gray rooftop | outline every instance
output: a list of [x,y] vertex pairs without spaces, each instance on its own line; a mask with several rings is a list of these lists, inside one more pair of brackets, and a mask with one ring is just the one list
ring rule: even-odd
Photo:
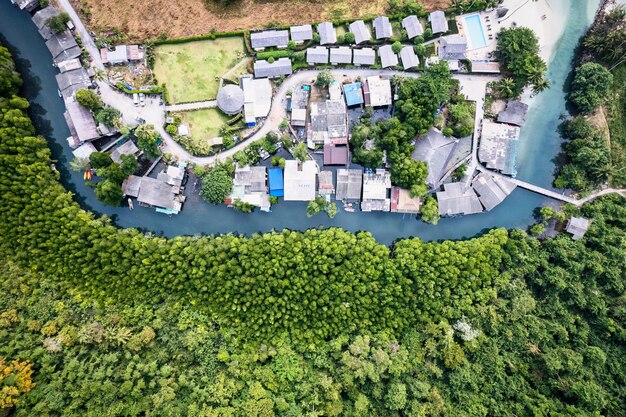
[[269,31],[257,32],[251,34],[251,44],[253,49],[261,49],[274,46],[281,47],[286,47],[289,41],[289,31],[285,30],[267,30]]
[[497,121],[501,123],[505,123],[515,125],[520,127],[524,125],[526,119],[526,115],[528,110],[528,105],[521,102],[517,100],[509,100],[506,105],[506,109],[502,111],[498,114]]
[[315,142],[324,143],[330,140],[346,139],[348,135],[347,118],[347,110],[343,100],[326,100],[312,103],[310,112],[311,134],[311,139]]
[[333,64],[352,64],[352,49],[349,47],[343,46],[336,48],[330,48],[330,62]]
[[573,235],[573,239],[577,240],[583,237],[587,231],[590,225],[591,221],[588,219],[580,217],[571,217],[567,225],[566,230],[569,233]]
[[370,48],[363,48],[361,49],[353,49],[353,63],[356,65],[374,65],[375,63],[376,55],[374,49]]
[[379,16],[373,20],[373,27],[374,25],[376,39],[383,39],[390,38],[393,34],[392,27],[388,17],[384,16]]
[[53,59],[56,64],[66,60],[76,58],[80,56],[81,50],[73,36],[69,30],[56,34],[46,41],[46,45],[51,53]]
[[419,66],[419,59],[415,53],[413,46],[404,46],[400,51],[399,55],[402,62],[403,67],[406,71],[406,69],[414,68]]
[[363,171],[359,169],[339,169],[337,172],[337,177],[336,200],[340,201],[343,200],[361,200],[362,181]]
[[454,60],[459,60],[466,59],[467,41],[465,37],[458,35],[452,35],[441,38],[438,54],[439,59]]
[[437,192],[437,197],[440,215],[445,216],[452,216],[461,214],[465,215],[479,213],[483,211],[483,208],[474,190],[470,187],[466,187],[464,183],[459,182],[455,183],[448,183],[444,184],[444,191]]
[[325,170],[319,172],[318,177],[318,194],[323,195],[331,195],[334,190],[333,179],[333,172]]
[[495,123],[484,118],[482,125],[482,133],[479,144],[478,159],[490,169],[495,169],[505,174],[512,175],[516,175],[516,156],[520,133],[520,128],[511,125]]
[[39,0],[13,0],[11,1],[15,4],[22,10],[32,11],[38,7],[40,3]]
[[263,166],[256,166],[252,167],[248,165],[236,169],[234,179],[234,185],[245,186],[245,193],[262,192],[267,192],[266,181],[266,168]]
[[317,29],[320,36],[320,45],[330,44],[334,44],[337,42],[336,35],[336,31],[332,23],[328,22],[324,22],[317,25]]
[[170,185],[161,180],[149,177],[141,177],[141,180],[137,197],[139,202],[145,204],[155,207],[163,208],[173,210],[177,212],[181,210],[182,204],[178,196],[181,193],[179,187]]
[[89,156],[93,153],[97,151],[94,145],[90,142],[86,142],[80,146],[76,149],[72,151],[73,154],[76,158],[89,160]]
[[244,104],[244,95],[242,89],[238,85],[228,84],[220,88],[218,92],[216,101],[219,108],[221,110],[226,114],[233,115],[240,113]]
[[135,155],[139,150],[132,140],[128,140],[122,144],[123,145],[118,146],[111,152],[110,156],[113,161],[117,163],[121,163],[121,155]]
[[448,23],[444,11],[435,11],[430,13],[428,19],[430,21],[433,34],[441,33],[445,33],[449,30]]
[[402,21],[402,27],[407,31],[407,35],[409,39],[413,39],[415,37],[423,34],[424,30],[418,18],[414,15],[406,16]]
[[312,27],[309,23],[304,25],[296,26],[292,26],[290,29],[291,40],[298,42],[302,41],[311,40],[313,36],[312,31]]
[[355,43],[358,44],[368,41],[372,38],[369,30],[362,19],[354,22],[350,23],[349,27],[349,31],[353,33],[355,37]]
[[446,171],[447,162],[455,149],[456,139],[452,137],[445,137],[437,128],[431,128],[426,134],[416,139],[415,144],[415,148],[412,154],[413,160],[426,162],[428,169],[428,176],[426,180],[427,184],[431,187],[437,187]]
[[51,18],[59,14],[54,7],[49,6],[40,10],[33,15],[32,19],[35,24],[36,25],[41,36],[46,40],[50,39],[54,34],[55,32],[50,29],[47,24],[47,21]]
[[378,48],[378,52],[381,62],[382,68],[392,67],[398,65],[398,57],[393,51],[391,45],[384,45]]
[[80,88],[85,88],[90,85],[91,82],[87,70],[81,67],[81,68],[64,72],[56,75],[56,80],[60,91],[63,92],[73,85],[80,85]]
[[391,203],[391,181],[390,173],[383,169],[378,169],[373,173],[363,175],[363,199],[361,203],[361,210],[365,212],[374,211],[389,211]]
[[316,46],[318,47],[307,48],[306,55],[307,63],[312,64],[328,64],[329,57],[329,53],[328,48],[321,46]]
[[256,78],[272,78],[279,77],[282,75],[291,75],[292,71],[291,60],[288,58],[281,58],[272,63],[268,63],[270,62],[263,60],[254,62],[254,74]]
[[487,211],[491,210],[504,201],[504,200],[516,187],[516,185],[508,181],[494,177],[493,175],[486,173],[482,173],[475,177],[472,183],[472,187],[478,195],[480,201]]
[[77,102],[71,99],[66,101],[66,117],[70,122],[70,131],[82,142],[93,140],[99,138],[100,136],[97,130],[94,118],[91,112]]

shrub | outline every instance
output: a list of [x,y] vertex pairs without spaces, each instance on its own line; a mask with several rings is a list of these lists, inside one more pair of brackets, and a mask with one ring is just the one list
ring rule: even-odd
[[76,99],[78,102],[80,104],[94,112],[102,108],[104,104],[103,104],[102,100],[96,93],[91,90],[87,89],[81,89],[76,92]]
[[232,190],[233,180],[223,168],[218,166],[213,169],[203,176],[202,181],[202,187],[200,193],[203,198],[208,202],[212,204],[222,204],[227,196],[231,193]]

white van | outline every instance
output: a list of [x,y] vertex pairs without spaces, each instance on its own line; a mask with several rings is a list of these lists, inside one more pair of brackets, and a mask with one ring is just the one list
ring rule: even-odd
[[139,95],[136,93],[134,93],[133,96],[133,101],[135,106],[138,106],[139,104]]

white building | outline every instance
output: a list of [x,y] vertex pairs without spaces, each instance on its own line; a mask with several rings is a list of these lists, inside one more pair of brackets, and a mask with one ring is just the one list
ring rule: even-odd
[[284,181],[284,201],[311,201],[315,199],[316,193],[316,181],[317,169],[315,161],[309,160],[302,162],[298,160],[285,160]]

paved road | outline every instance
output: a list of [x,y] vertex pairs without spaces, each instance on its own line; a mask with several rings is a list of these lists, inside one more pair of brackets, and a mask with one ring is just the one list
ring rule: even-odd
[[88,51],[92,58],[92,65],[98,69],[104,70],[104,66],[101,59],[99,51],[93,39],[80,18],[68,0],[58,0],[59,6],[67,12],[80,36],[83,43],[83,47]]

